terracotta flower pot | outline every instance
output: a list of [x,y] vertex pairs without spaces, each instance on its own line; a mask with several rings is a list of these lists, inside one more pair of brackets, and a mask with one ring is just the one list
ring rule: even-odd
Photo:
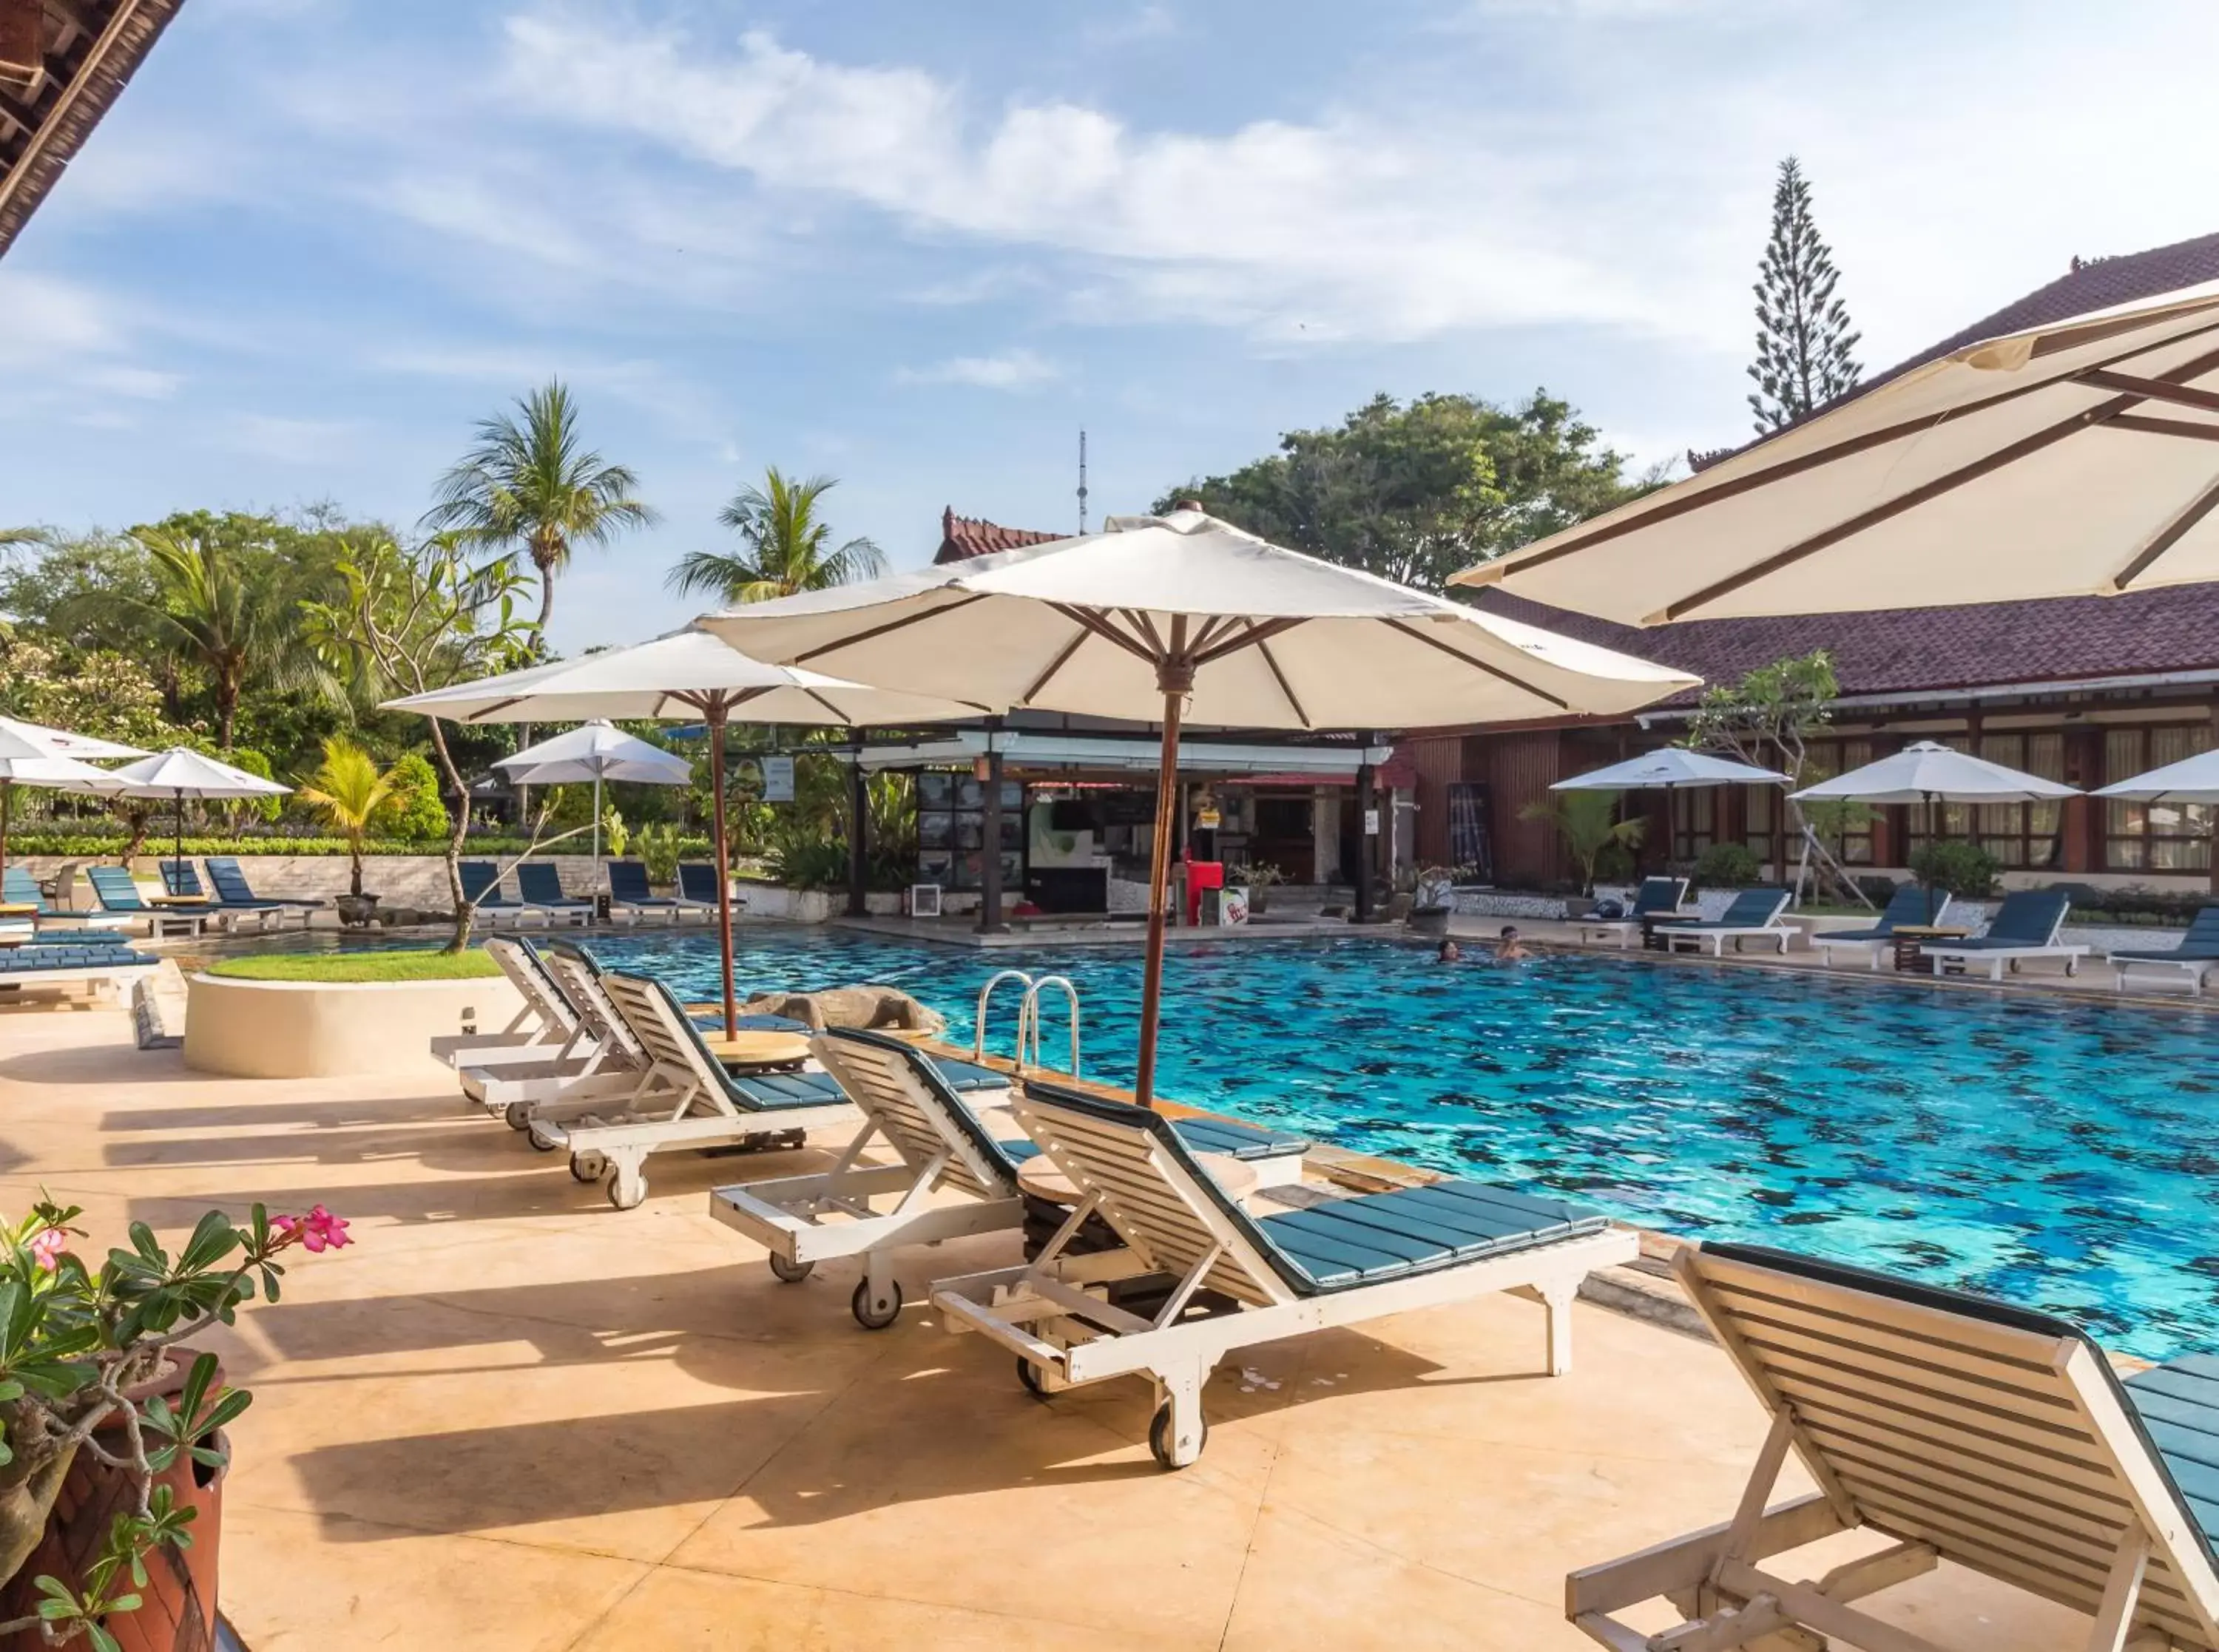
[[[215,1643],[222,1470],[203,1468],[183,1453],[154,1482],[170,1487],[179,1507],[196,1510],[190,1550],[164,1545],[146,1556],[148,1580],[139,1610],[114,1618],[105,1625],[126,1652],[210,1652]],[[0,1621],[32,1614],[40,1598],[33,1581],[43,1573],[78,1588],[84,1571],[103,1550],[114,1515],[134,1506],[131,1477],[81,1450],[68,1469],[49,1518],[45,1537],[15,1576],[0,1587]],[[196,1357],[196,1350],[173,1349],[174,1369],[127,1392],[137,1400],[164,1394],[175,1400]],[[47,1644],[36,1630],[9,1636],[0,1644],[4,1652],[33,1652]],[[113,1451],[121,1451],[121,1429],[112,1438],[103,1432],[103,1442]],[[220,1433],[215,1443],[227,1451],[228,1443]],[[212,1393],[222,1388],[221,1370]]]

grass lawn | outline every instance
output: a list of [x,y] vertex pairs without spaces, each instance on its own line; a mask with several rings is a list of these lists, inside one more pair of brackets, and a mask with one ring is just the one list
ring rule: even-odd
[[263,981],[334,984],[380,983],[492,978],[501,973],[494,960],[481,948],[451,955],[434,949],[409,948],[330,953],[271,953],[222,960],[208,966],[208,973],[217,977]]

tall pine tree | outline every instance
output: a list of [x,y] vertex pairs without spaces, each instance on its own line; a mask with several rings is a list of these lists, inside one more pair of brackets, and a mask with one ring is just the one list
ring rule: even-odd
[[1812,216],[1810,187],[1793,156],[1781,163],[1774,201],[1771,233],[1754,288],[1759,324],[1756,359],[1747,370],[1760,389],[1748,398],[1760,434],[1781,428],[1853,388],[1863,371],[1852,353],[1862,335],[1851,330],[1845,304],[1835,295],[1839,273]]

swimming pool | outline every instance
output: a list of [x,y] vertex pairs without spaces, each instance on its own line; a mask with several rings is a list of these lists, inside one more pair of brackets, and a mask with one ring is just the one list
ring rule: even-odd
[[[1518,969],[1435,965],[1429,951],[1376,940],[1175,947],[1168,956],[1159,1090],[1165,1096],[1433,1168],[1581,1196],[1631,1220],[1683,1234],[1763,1241],[1971,1289],[2081,1320],[2116,1346],[2153,1358],[2219,1345],[2219,1237],[2210,1216],[2219,1178],[2219,1024],[2197,1014],[1979,992],[1559,953]],[[1085,1070],[1110,1082],[1131,1082],[1141,969],[1134,949],[972,952],[825,931],[745,928],[737,940],[742,988],[898,984],[942,1012],[967,1042],[978,988],[1003,966],[1068,974],[1083,997]],[[647,932],[595,938],[605,962],[660,974],[688,995],[714,996],[717,974],[712,937]],[[1016,995],[1000,1000],[992,1046],[1007,1049]],[[1048,1060],[1060,1059],[1060,1022],[1050,1009]]]

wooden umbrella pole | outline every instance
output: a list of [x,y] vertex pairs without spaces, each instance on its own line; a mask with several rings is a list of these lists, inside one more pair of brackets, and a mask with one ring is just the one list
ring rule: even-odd
[[712,703],[706,711],[712,757],[713,854],[718,885],[718,923],[721,980],[725,1038],[737,1038],[737,1008],[724,786],[724,737],[726,709],[721,699]]
[[7,862],[9,812],[14,782],[11,778],[0,777],[0,872],[4,872]]
[[1173,618],[1171,654],[1159,666],[1159,683],[1164,692],[1165,705],[1151,868],[1150,897],[1135,1095],[1141,1106],[1153,1106],[1169,892],[1170,857],[1178,791],[1178,760],[1183,701],[1193,685],[1193,666],[1184,656],[1185,618]]

